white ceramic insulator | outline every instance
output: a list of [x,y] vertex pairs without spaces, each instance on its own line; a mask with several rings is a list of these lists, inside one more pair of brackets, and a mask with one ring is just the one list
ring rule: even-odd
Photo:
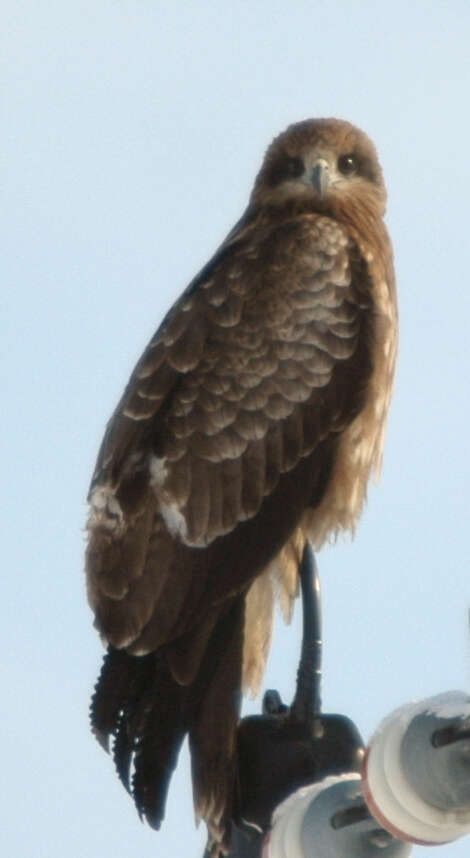
[[271,829],[265,841],[261,858],[305,858],[301,842],[301,828],[307,809],[313,800],[325,789],[337,783],[348,781],[360,782],[360,775],[353,773],[349,773],[344,775],[328,777],[322,781],[301,788],[294,792],[274,810]]
[[365,755],[363,767],[363,785],[364,797],[370,811],[384,828],[399,839],[424,845],[434,845],[450,842],[470,832],[470,809],[450,810],[441,809],[426,802],[420,797],[407,780],[401,759],[401,748],[404,736],[412,720],[418,715],[427,714],[441,718],[458,720],[470,717],[470,698],[466,693],[453,691],[438,695],[423,701],[406,705],[396,710],[383,721],[373,736]]

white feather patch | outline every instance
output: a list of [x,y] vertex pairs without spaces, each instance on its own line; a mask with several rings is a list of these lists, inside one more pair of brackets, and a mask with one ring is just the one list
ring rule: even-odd
[[108,483],[94,488],[90,496],[90,513],[88,523],[88,527],[104,527],[110,530],[115,530],[123,524],[123,512],[112,488]]
[[150,460],[150,483],[153,488],[161,488],[168,474],[168,470],[166,466],[166,458],[159,458],[156,456],[152,456]]
[[159,506],[160,511],[168,529],[171,534],[179,536],[185,543],[187,539],[187,526],[185,518],[177,506],[165,504],[160,501]]

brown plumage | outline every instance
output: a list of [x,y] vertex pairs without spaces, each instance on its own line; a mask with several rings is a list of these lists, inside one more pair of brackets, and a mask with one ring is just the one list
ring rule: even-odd
[[227,846],[232,800],[235,738],[241,688],[257,689],[270,643],[273,599],[278,594],[287,616],[296,593],[298,562],[307,538],[317,547],[343,529],[353,530],[363,505],[369,474],[379,467],[396,352],[396,309],[391,247],[384,225],[385,191],[375,148],[364,134],[346,122],[330,119],[304,121],[287,129],[269,147],[246,212],[215,255],[172,308],[142,356],[107,427],[90,490],[89,544],[87,554],[88,593],[98,629],[110,646],[92,703],[92,725],[103,744],[112,734],[118,775],[132,792],[139,812],[156,828],[163,818],[167,787],[184,735],[189,734],[196,813],[207,821],[215,855]]

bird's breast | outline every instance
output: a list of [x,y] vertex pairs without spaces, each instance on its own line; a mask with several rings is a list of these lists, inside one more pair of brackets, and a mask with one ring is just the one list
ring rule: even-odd
[[375,256],[370,249],[363,249],[363,256],[369,269],[372,303],[370,313],[370,357],[372,369],[360,412],[339,436],[336,454],[329,483],[321,504],[315,509],[306,512],[302,529],[318,548],[327,538],[335,538],[339,532],[346,530],[353,533],[366,498],[368,480],[373,473],[378,480],[381,468],[386,422],[392,394],[398,337],[397,311],[393,271],[390,265],[388,271],[380,256]]

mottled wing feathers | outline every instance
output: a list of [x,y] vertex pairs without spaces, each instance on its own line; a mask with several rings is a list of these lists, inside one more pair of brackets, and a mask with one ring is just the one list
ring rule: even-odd
[[[293,468],[319,442],[306,425],[310,403],[321,409],[322,391],[330,383],[335,366],[354,355],[360,324],[360,297],[353,277],[351,257],[353,251],[344,230],[327,218],[305,215],[270,227],[260,224],[206,270],[206,277],[179,301],[147,349],[137,367],[110,426],[99,461],[98,485],[109,479],[121,505],[134,487],[140,468],[151,474],[151,484],[167,527],[188,545],[202,546],[231,531],[238,523],[256,514],[265,496],[272,491],[282,473]],[[329,428],[333,432],[339,429],[332,413]]]
[[[98,626],[110,643],[136,654],[147,653],[196,627],[198,612],[248,584],[283,547],[306,506],[319,500],[327,477],[332,448],[331,444],[361,403],[361,382],[368,374],[366,338],[358,345],[368,312],[368,280],[365,268],[343,228],[325,217],[305,215],[273,225],[260,223],[205,269],[205,277],[175,305],[137,365],[108,429],[100,454],[91,493],[90,536],[87,561],[89,596]],[[197,629],[181,653],[169,653],[173,674],[186,684],[197,674],[204,637]],[[291,481],[282,480],[315,452],[319,454]],[[245,681],[256,684],[254,669],[247,651]],[[213,545],[216,550],[206,555],[199,549]],[[255,519],[254,529],[242,526]],[[296,483],[302,479],[305,496]]]
[[[119,472],[130,448],[137,448],[141,436],[145,437],[148,425],[145,421],[157,413],[162,402],[178,378],[178,373],[166,359],[168,343],[175,331],[180,330],[180,338],[189,325],[191,319],[183,314],[191,308],[190,296],[205,282],[211,277],[214,270],[231,250],[231,248],[242,240],[250,219],[250,209],[248,208],[211,259],[193,279],[180,297],[167,313],[139,361],[109,422],[100,448],[91,484],[91,491],[95,485],[111,478],[114,484],[119,481]],[[126,416],[127,408],[133,415],[132,420],[143,420],[142,432],[132,424],[119,418]],[[155,403],[147,409],[141,400],[153,398]],[[151,377],[151,390],[146,390],[145,379]],[[141,382],[137,392],[136,385],[137,378]],[[164,331],[166,335],[166,348],[163,340]],[[132,466],[138,461],[134,455]],[[129,404],[133,399],[133,407]]]

